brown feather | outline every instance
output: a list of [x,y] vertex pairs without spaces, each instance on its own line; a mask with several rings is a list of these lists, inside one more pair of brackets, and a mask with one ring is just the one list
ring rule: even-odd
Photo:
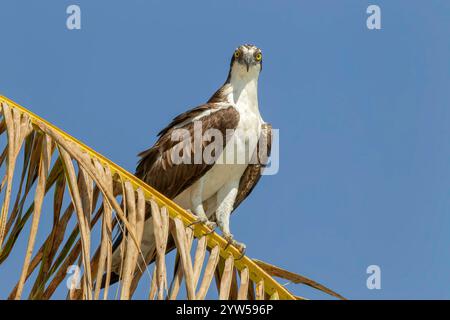
[[[269,156],[270,156],[272,140],[272,128],[270,124],[264,123],[261,128],[261,137],[260,135],[258,146],[254,153],[253,158],[259,160],[255,163],[249,164],[243,174],[240,180],[238,192],[235,201],[233,209],[234,211],[246,197],[251,193],[261,177],[263,171],[268,161]],[[259,155],[259,146],[266,144],[267,146],[267,154]]]
[[[180,127],[189,131],[190,135],[190,142],[193,146],[194,134],[194,124],[191,120],[203,112],[212,109],[212,113],[201,118],[202,130],[201,135],[210,128],[214,128],[220,131],[223,137],[226,137],[226,130],[236,128],[239,121],[239,113],[234,107],[220,108],[215,104],[206,104],[191,110],[175,118],[170,125],[161,131],[159,139],[153,147],[145,151],[140,154],[141,158],[136,169],[136,176],[140,178],[148,184],[169,198],[173,199],[199,179],[212,167],[214,162],[210,164],[203,161],[199,164],[194,164],[194,148],[191,148],[191,163],[187,164],[174,164],[171,160],[173,149],[180,141],[173,141],[171,136],[174,130],[183,123],[187,122],[184,126]],[[210,142],[208,141],[203,141],[202,146],[202,155],[205,148]],[[215,154],[214,160],[218,158],[221,154]],[[228,139],[225,138],[223,148]]]

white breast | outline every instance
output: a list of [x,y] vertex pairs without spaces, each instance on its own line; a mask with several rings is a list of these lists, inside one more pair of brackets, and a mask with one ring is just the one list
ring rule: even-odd
[[[247,167],[248,163],[256,148],[263,121],[259,112],[257,93],[257,74],[243,73],[243,76],[237,76],[233,78],[226,93],[228,104],[231,104],[239,112],[240,116],[239,122],[231,141],[228,142],[218,162],[202,177],[203,189],[202,197],[203,201],[207,200],[216,194],[221,187],[231,180],[239,180]],[[197,181],[193,186],[181,193],[175,200],[181,207],[189,208],[190,202],[190,190],[196,188]],[[223,159],[230,154],[235,155],[235,161],[231,163],[229,158]],[[231,147],[235,151],[229,151]]]
[[[202,177],[203,181],[203,188],[202,199],[204,201],[215,195],[221,187],[231,180],[239,180],[247,167],[249,161],[255,149],[261,128],[261,117],[251,112],[240,110],[240,120],[234,135],[227,144],[218,162]],[[199,181],[179,195],[174,201],[183,207],[189,208],[190,202],[190,190],[197,187]],[[229,156],[230,154],[236,156],[231,162]]]

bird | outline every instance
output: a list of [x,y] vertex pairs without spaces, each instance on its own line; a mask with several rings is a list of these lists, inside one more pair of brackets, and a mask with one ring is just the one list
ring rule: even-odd
[[[250,194],[260,179],[267,164],[270,153],[272,137],[272,126],[263,120],[260,113],[258,99],[258,81],[262,66],[262,50],[251,44],[244,44],[235,49],[232,55],[228,75],[225,82],[211,97],[207,102],[178,115],[159,133],[156,143],[150,148],[140,153],[135,175],[146,183],[197,217],[195,223],[203,223],[213,230],[218,227],[229,244],[233,245],[244,254],[246,245],[236,241],[230,229],[230,215]],[[151,214],[151,210],[146,211],[141,249],[143,256],[155,251],[155,242]],[[125,238],[121,232],[113,246],[111,283],[118,282],[122,260],[120,245]],[[194,141],[197,133],[203,134],[207,137],[199,142]],[[168,252],[175,247],[173,239],[168,239]],[[200,157],[194,151],[200,151]],[[209,136],[204,133],[212,132]]]

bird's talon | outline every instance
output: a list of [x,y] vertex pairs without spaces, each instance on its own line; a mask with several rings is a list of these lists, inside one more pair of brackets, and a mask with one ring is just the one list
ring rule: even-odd
[[206,218],[201,217],[187,225],[187,227],[192,228],[190,229],[194,230],[192,227],[193,225],[201,223],[206,225],[212,231],[210,231],[204,234],[206,235],[210,234],[214,232],[217,225],[215,222],[210,221]]
[[189,227],[190,227],[196,224],[202,223],[206,223],[208,220],[205,218],[198,218],[192,222],[186,226]]
[[246,246],[245,244],[238,242],[234,240],[233,241],[233,246],[235,246],[239,251],[244,253],[245,255]]
[[245,244],[239,242],[235,240],[234,239],[232,235],[224,235],[224,237],[227,241],[228,242],[225,248],[226,250],[230,244],[237,248],[241,253],[240,257],[234,260],[239,260],[243,258],[245,256],[246,248]]
[[217,224],[216,223],[211,221],[208,221],[205,223],[207,227],[213,231],[217,228]]
[[233,243],[233,235],[229,233],[227,234],[223,234],[224,239],[227,241],[227,245],[225,247],[225,251],[231,243],[232,245]]
[[203,236],[206,236],[211,234],[215,232],[214,231],[216,230],[212,229],[209,231],[204,233]]
[[239,258],[235,259],[235,261],[238,261],[242,259],[245,255],[246,251],[246,247],[244,246],[241,251],[241,256],[240,254]]
[[204,235],[208,235],[214,233],[215,230],[217,226],[218,225],[214,222],[208,221],[206,224],[206,226],[211,230],[207,232],[205,233],[204,234]]
[[191,229],[191,230],[195,230],[194,229],[192,226],[200,222],[197,220],[195,221],[194,221],[187,225],[187,227]]

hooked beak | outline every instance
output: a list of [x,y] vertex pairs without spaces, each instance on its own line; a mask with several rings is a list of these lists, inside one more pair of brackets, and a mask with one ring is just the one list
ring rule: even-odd
[[249,69],[251,62],[251,56],[247,56],[244,58],[244,62],[246,66],[247,71],[248,73]]

